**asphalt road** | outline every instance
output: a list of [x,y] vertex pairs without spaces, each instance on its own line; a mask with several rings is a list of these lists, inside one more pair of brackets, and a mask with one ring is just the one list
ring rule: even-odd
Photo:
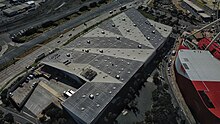
[[[52,20],[57,20],[66,16],[70,14],[78,11],[80,7],[84,6],[88,6],[90,2],[84,2],[86,3],[80,4],[77,5],[77,4],[66,10],[64,5],[63,7],[59,10],[56,10],[60,12],[55,13],[54,8],[55,8],[63,3],[63,0],[62,1],[58,0],[52,0],[57,2],[55,3],[57,4],[53,5],[48,11],[48,8],[44,8],[40,10],[42,12],[37,11],[35,12],[34,10],[34,14],[32,13],[29,14],[27,19],[26,18],[16,22],[17,23],[11,24],[8,25],[10,26],[6,28],[9,32],[7,33],[11,34],[16,33],[23,29],[25,29],[29,27],[35,27],[42,24],[43,23]],[[93,0],[91,2],[97,1],[99,0]],[[68,1],[65,5],[68,5],[69,2]],[[48,14],[44,13],[46,12],[50,12]],[[38,15],[40,13],[42,14]],[[36,14],[37,15],[37,19],[36,16]],[[27,20],[28,18],[30,20]],[[44,7],[46,6],[41,6]],[[52,2],[51,4],[53,4]],[[26,23],[25,21],[26,19]],[[73,4],[73,1],[72,2]]]
[[[33,26],[39,23],[41,23],[45,20],[48,20],[53,19],[58,16],[63,14],[70,10],[68,6],[72,5],[70,6],[74,9],[77,9],[81,7],[80,5],[88,4],[88,2],[86,2],[82,4],[80,1],[81,0],[74,0],[76,1],[71,0],[67,1],[68,0],[47,0],[44,4],[35,10],[27,13],[23,13],[12,17],[6,17],[6,21],[4,18],[5,22],[2,17],[2,21],[5,23],[1,23],[0,26],[0,32],[9,31],[13,31],[9,33],[18,31],[21,29],[25,29],[25,28]],[[61,5],[61,4],[66,1],[67,4],[66,4],[58,10],[53,10],[56,8]],[[96,1],[98,0],[94,0],[92,1]]]
[[[27,25],[27,23],[29,23],[35,20],[36,20],[36,15],[38,19],[43,18],[41,17],[45,17],[46,14],[44,16],[42,12],[45,11],[45,14],[46,12],[46,7],[49,7],[54,8],[63,2],[64,1],[51,0],[47,0],[44,4],[34,11],[33,11],[28,14],[23,13],[12,17],[5,17],[1,19],[3,22],[4,23],[0,24],[1,28],[0,27],[1,31],[5,31],[10,29],[10,27],[14,27],[14,29],[17,29],[15,28],[19,26],[21,27],[23,25]],[[50,2],[51,4],[51,5],[49,4]]]

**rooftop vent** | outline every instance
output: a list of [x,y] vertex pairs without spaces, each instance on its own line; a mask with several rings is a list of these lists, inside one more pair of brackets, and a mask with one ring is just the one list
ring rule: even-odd
[[96,96],[100,95],[98,94],[100,93],[96,93]]
[[103,50],[101,49],[98,51],[101,53],[103,53]]
[[155,34],[155,30],[153,30],[152,33]]
[[93,100],[94,99],[94,95],[92,93],[91,95],[90,93],[89,98]]
[[90,40],[87,40],[87,43],[90,44]]
[[100,107],[100,105],[98,104],[95,106]]
[[100,32],[103,34],[105,34],[105,32],[103,31]]
[[148,40],[150,40],[150,37],[147,37]]
[[81,96],[84,98],[87,96],[85,95]]
[[83,107],[82,106],[81,111],[84,111],[86,109]]
[[134,24],[132,25],[136,27],[138,25]]
[[86,68],[81,74],[81,75],[90,81],[94,79],[97,74],[98,73],[93,70],[88,68]]
[[62,63],[66,65],[67,65],[71,63],[71,61],[67,60]]
[[142,48],[142,45],[138,45],[138,48]]
[[88,53],[89,53],[89,49],[85,49],[85,52]]
[[115,38],[118,40],[120,40],[120,37],[118,36]]
[[70,57],[70,53],[67,53],[66,56],[69,57]]
[[124,18],[121,20],[125,21],[127,19]]
[[114,76],[117,78],[115,79],[120,79],[120,76],[118,75]]
[[115,24],[112,24],[112,27],[115,27]]

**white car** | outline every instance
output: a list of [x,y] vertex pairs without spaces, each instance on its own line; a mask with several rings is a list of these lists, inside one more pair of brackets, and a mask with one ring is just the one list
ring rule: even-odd
[[123,114],[124,116],[128,114],[128,112],[125,108],[122,112],[122,116]]
[[58,37],[62,38],[63,36],[63,34],[62,34]]

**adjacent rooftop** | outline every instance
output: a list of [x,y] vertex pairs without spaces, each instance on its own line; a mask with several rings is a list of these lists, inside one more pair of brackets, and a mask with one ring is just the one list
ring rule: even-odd
[[220,96],[219,98],[220,92],[220,72],[219,74],[220,66],[220,61],[218,60],[214,57],[212,55],[209,51],[195,50],[179,50],[178,54],[181,64],[183,64],[183,68],[185,69],[186,75],[188,76],[187,78],[191,80],[195,88],[198,92],[202,98],[203,101],[206,106],[215,116],[220,117],[220,102],[219,104]]
[[209,51],[196,50],[190,51],[184,50],[180,50],[178,54],[180,59],[180,62],[185,64],[184,68],[189,78],[190,79],[194,81],[220,81],[220,74],[219,72],[220,68],[220,64],[219,60],[218,60],[214,57],[212,55]]

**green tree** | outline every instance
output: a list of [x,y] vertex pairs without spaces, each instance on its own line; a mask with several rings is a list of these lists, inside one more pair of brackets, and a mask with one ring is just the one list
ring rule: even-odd
[[82,12],[88,10],[89,10],[88,6],[84,6],[80,8],[79,11]]
[[159,78],[159,73],[157,71],[153,76],[153,83],[158,86],[159,84],[160,86],[161,82]]
[[166,82],[164,85],[163,83],[163,88],[166,90],[170,89],[169,88],[169,86]]
[[9,113],[4,116],[4,120],[9,123],[14,123],[14,118],[12,114],[10,113]]
[[89,7],[90,5],[90,9],[91,8],[97,7],[98,6],[96,2],[92,2],[94,3],[90,3]]
[[59,124],[66,124],[67,120],[68,119],[63,118],[59,118],[58,121]]
[[0,112],[0,118],[3,118],[4,113],[1,109]]

